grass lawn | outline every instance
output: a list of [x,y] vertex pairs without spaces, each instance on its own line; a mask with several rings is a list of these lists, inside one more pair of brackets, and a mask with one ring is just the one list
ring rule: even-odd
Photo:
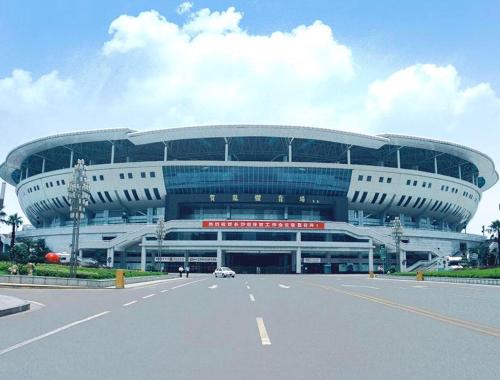
[[[467,268],[459,270],[449,271],[426,271],[424,276],[445,277],[450,277],[473,278],[500,278],[500,267],[495,267],[497,268],[477,269]],[[394,275],[412,276],[416,276],[416,272],[398,272]]]
[[[51,264],[37,264],[35,270],[34,274],[39,276],[62,277],[69,277],[69,265]],[[94,279],[110,279],[115,278],[115,269],[103,268],[93,268],[79,267],[77,270],[77,278]],[[125,277],[132,277],[147,276],[158,275],[165,275],[165,272],[144,272],[136,270],[125,270]],[[8,269],[12,264],[9,262],[0,262],[0,273],[8,274]],[[22,274],[26,271],[26,265],[18,265]]]

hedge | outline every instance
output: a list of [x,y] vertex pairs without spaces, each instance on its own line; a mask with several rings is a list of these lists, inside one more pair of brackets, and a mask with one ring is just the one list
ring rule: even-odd
[[[449,277],[472,278],[500,278],[500,266],[495,268],[477,269],[468,268],[459,270],[445,271],[426,271],[424,276],[439,277]],[[416,272],[398,272],[393,275],[406,276],[416,276]]]
[[[59,277],[69,277],[69,266],[57,264],[37,264],[35,267],[34,275],[40,276]],[[77,272],[77,278],[90,279],[107,279],[114,278],[115,276],[116,269],[104,268],[96,268],[78,267]],[[132,277],[146,276],[159,275],[165,275],[168,273],[162,272],[146,272],[135,270],[125,270],[125,277]],[[3,272],[8,273],[8,268],[13,264],[9,262],[0,262],[0,273]],[[20,274],[27,274],[27,265],[18,264]]]

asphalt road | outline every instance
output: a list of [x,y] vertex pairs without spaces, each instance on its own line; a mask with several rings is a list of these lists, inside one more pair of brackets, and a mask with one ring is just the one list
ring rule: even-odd
[[187,279],[173,280],[151,286],[119,290],[78,290],[0,289],[0,293],[34,301],[31,311],[0,318],[0,380],[43,379],[392,379],[500,379],[500,288],[459,284],[372,279],[361,276],[331,275],[240,275],[233,279],[215,279],[211,276],[200,275]]

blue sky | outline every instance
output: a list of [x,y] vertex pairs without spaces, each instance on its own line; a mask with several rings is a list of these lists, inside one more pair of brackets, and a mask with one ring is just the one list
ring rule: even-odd
[[[254,123],[307,125],[373,134],[402,133],[452,141],[478,149],[500,162],[498,143],[500,135],[500,42],[500,1],[271,1],[193,1],[181,13],[178,8],[182,1],[49,1],[0,0],[0,131],[15,127],[16,133],[4,135],[0,151],[2,160],[11,149],[31,139],[57,133],[86,129],[125,127],[141,130],[198,124]],[[498,208],[500,189],[498,185],[486,192],[469,230],[478,233],[481,225],[500,218]],[[19,211],[14,190],[9,187],[6,208],[8,212]]]
[[[379,58],[388,71],[419,62],[432,62],[438,64],[452,64],[459,69],[464,80],[490,82],[498,92],[500,78],[498,64],[500,60],[500,1],[445,0],[439,1],[382,1],[348,1],[256,0],[252,1],[194,1],[194,7],[221,10],[233,5],[245,14],[241,27],[256,34],[264,34],[279,30],[290,30],[300,24],[309,24],[318,19],[331,26],[335,35],[340,41],[349,45],[360,54],[369,54]],[[110,0],[106,1],[0,0],[0,72],[2,76],[9,74],[13,67],[22,67],[38,75],[55,67],[63,72],[66,68],[60,57],[70,60],[76,55],[91,54],[98,49],[107,38],[107,31],[112,20],[122,14],[137,15],[140,11],[155,9],[171,21],[180,22],[184,18],[176,14],[177,1],[138,1]]]

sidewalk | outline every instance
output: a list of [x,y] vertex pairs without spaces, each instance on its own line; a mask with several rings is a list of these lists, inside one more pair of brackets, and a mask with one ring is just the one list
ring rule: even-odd
[[10,296],[0,295],[0,317],[28,310],[30,309],[30,304],[23,300]]

